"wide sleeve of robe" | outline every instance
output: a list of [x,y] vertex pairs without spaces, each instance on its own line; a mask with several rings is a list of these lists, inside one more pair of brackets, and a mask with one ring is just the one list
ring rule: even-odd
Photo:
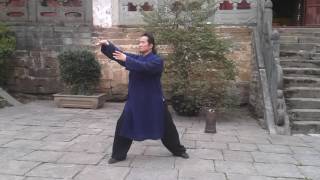
[[113,57],[113,53],[116,51],[121,51],[122,53],[122,51],[111,43],[109,41],[109,45],[105,44],[102,44],[101,48],[101,52],[105,55],[112,60],[116,61],[116,62],[125,67],[125,62],[118,60]]
[[126,69],[130,71],[140,72],[152,74],[158,74],[162,72],[163,70],[163,62],[161,58],[157,56],[149,56],[145,58],[148,60],[144,61],[141,61],[137,59],[133,56],[127,56],[125,63]]
[[133,58],[137,59],[141,56],[139,55],[125,52],[123,53],[127,55],[125,56],[129,56]]

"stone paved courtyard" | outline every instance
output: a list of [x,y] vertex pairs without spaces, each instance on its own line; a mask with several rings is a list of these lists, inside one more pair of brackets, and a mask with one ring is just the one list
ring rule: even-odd
[[218,134],[207,134],[203,133],[205,124],[202,118],[191,118],[179,117],[172,113],[183,143],[187,147],[191,158],[187,160],[172,156],[162,145],[159,141],[134,142],[130,150],[127,161],[108,166],[107,161],[110,155],[115,125],[124,105],[123,103],[106,103],[104,108],[97,110],[65,109],[56,108],[52,101],[37,101],[18,107],[0,109],[0,180],[55,180],[60,179],[69,180],[73,179],[78,180],[181,180],[286,180],[309,179],[320,180],[320,137],[303,135],[289,136],[268,135],[245,110],[238,110],[220,120],[217,125]]

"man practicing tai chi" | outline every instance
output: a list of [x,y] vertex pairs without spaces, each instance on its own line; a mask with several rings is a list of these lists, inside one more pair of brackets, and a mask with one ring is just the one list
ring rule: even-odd
[[122,52],[110,42],[106,40],[102,40],[98,43],[101,45],[101,50],[106,56],[124,66],[129,73],[128,97],[123,111],[117,123],[115,133],[111,158],[109,159],[108,163],[110,164],[125,160],[128,152],[133,140],[140,141],[148,139],[160,139],[166,148],[175,156],[179,156],[183,158],[189,158],[189,156],[186,152],[186,148],[180,144],[179,136],[163,96],[161,84],[161,77],[163,69],[163,60],[157,54],[155,47],[155,40],[151,33],[144,33],[139,40],[139,55]]

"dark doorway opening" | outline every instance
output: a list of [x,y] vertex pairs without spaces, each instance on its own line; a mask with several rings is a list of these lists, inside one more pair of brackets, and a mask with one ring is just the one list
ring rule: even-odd
[[303,24],[304,4],[304,0],[272,0],[273,4],[273,10],[274,16],[273,25],[276,26],[302,26]]

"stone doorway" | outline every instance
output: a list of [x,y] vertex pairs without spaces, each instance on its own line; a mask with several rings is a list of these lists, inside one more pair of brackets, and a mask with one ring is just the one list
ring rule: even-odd
[[272,0],[273,4],[273,11],[274,15],[273,24],[275,26],[302,26],[303,24],[304,4],[304,0]]

